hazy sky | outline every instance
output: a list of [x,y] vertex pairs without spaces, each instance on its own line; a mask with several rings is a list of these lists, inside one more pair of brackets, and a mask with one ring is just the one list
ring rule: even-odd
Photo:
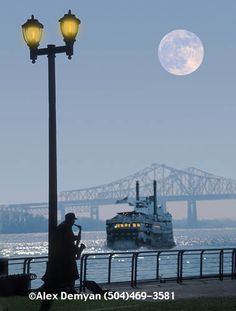
[[[236,179],[236,17],[236,0],[221,1],[165,0],[103,0],[17,1],[8,0],[1,4],[0,17],[1,25],[0,72],[1,76],[0,93],[1,102],[0,125],[1,154],[0,159],[0,203],[29,202],[46,201],[48,193],[48,115],[47,58],[43,56],[33,65],[29,58],[29,51],[21,36],[21,26],[33,13],[44,26],[44,37],[40,47],[50,44],[64,44],[59,32],[58,21],[70,8],[81,20],[81,31],[75,46],[73,59],[69,61],[64,54],[56,57],[57,81],[58,171],[58,190],[67,190],[102,184],[127,176],[153,163],[163,163],[178,168],[193,166],[220,175]],[[203,42],[205,53],[203,63],[197,71],[188,76],[175,76],[168,73],[162,68],[158,60],[158,45],[163,36],[174,29],[185,29],[195,33]]]

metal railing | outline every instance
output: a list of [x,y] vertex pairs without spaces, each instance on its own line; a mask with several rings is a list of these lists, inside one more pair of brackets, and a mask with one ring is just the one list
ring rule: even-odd
[[[174,280],[178,283],[182,283],[183,280],[190,279],[215,278],[222,280],[226,277],[236,278],[236,249],[232,248],[217,249],[202,249],[180,250],[167,250],[151,251],[129,252],[123,252],[87,254],[82,255],[80,269],[80,291],[85,290],[84,282],[90,278],[101,283],[111,284],[113,282],[129,281],[131,287],[136,287],[138,282],[155,281],[164,282],[168,280]],[[122,265],[114,265],[115,258],[121,262],[126,260],[126,268],[122,270]],[[103,280],[97,278],[101,272],[97,270],[102,268]],[[95,270],[92,264],[93,263],[97,262]],[[130,265],[130,270],[126,270],[129,263]],[[103,261],[103,265],[99,265],[99,261]],[[106,267],[103,266],[106,261],[107,263]],[[112,280],[112,271],[114,277]]]
[[[80,271],[80,277],[78,285],[81,291],[86,290],[84,285],[86,280],[95,280],[97,283],[108,284],[119,282],[127,282],[132,287],[136,287],[139,282],[154,281],[165,282],[169,280],[173,280],[181,284],[183,280],[191,279],[214,278],[221,280],[226,277],[230,277],[232,279],[236,279],[236,248],[217,248],[213,249],[192,249],[147,251],[127,252],[88,253],[84,253],[78,263],[78,267]],[[46,270],[47,256],[25,257],[8,258],[9,274],[15,274],[19,273],[28,274],[33,273],[37,274],[38,278],[34,283],[33,288],[39,287],[42,283],[40,280]]]
[[[8,273],[9,275],[22,274],[29,274],[33,273],[38,275],[37,281],[35,278],[30,279],[30,288],[32,288],[31,284],[33,279],[35,284],[33,288],[37,288],[38,287],[43,283],[40,279],[40,277],[44,274],[46,270],[46,266],[48,258],[48,256],[37,256],[35,257],[21,257],[5,258],[8,262]],[[39,265],[43,265],[41,267],[41,269]]]

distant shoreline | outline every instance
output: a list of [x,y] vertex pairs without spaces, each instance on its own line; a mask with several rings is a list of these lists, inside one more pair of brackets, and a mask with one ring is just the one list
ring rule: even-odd
[[[0,234],[4,234],[35,233],[48,233],[48,220],[41,216],[33,216],[28,214],[27,213],[23,219],[16,213],[10,218],[0,218]],[[198,229],[215,229],[236,228],[236,220],[232,219],[201,219],[197,221],[197,225],[194,227],[190,227],[186,219],[182,219],[178,220],[173,219],[173,229],[191,229],[189,230]],[[80,218],[77,222],[81,225],[84,232],[91,231],[106,231],[106,224],[105,220],[101,220],[86,218]]]
[[[220,230],[218,229],[231,230],[236,229],[236,227],[234,226],[230,227],[197,227],[193,228],[185,227],[175,227],[173,228],[174,232],[176,230]],[[40,233],[42,234],[46,234],[49,232],[45,231],[32,231],[34,232],[27,231],[23,231],[21,232],[0,232],[0,235],[18,234],[30,234],[34,233],[36,234]],[[106,231],[105,227],[104,229],[96,229],[98,230],[88,229],[82,231],[84,232],[106,232]]]

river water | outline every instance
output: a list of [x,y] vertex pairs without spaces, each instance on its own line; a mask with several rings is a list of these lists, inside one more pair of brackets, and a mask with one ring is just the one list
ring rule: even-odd
[[[197,249],[230,248],[236,248],[236,228],[223,228],[218,229],[178,229],[174,230],[174,234],[176,245],[175,249],[186,249],[190,250]],[[33,234],[0,234],[0,257],[10,258],[15,257],[47,256],[47,233],[35,233]],[[105,231],[94,231],[92,232],[82,232],[82,241],[87,247],[85,252],[94,254],[88,262],[88,278],[101,282],[107,282],[107,277],[108,257],[100,258],[96,253],[112,252],[106,245],[106,235]],[[112,259],[112,280],[118,281],[122,280],[126,281],[130,280],[131,266],[131,257],[127,251],[127,255],[122,256],[115,256]],[[139,275],[140,279],[151,278],[155,275],[157,261],[156,256],[150,257],[140,256],[139,261]],[[176,269],[177,257],[166,254],[159,258],[160,272],[166,277],[176,275]],[[199,274],[199,254],[186,257],[185,264],[185,273],[189,275]],[[204,266],[207,273],[217,273],[219,265],[218,255],[209,254],[204,255]],[[38,280],[33,282],[36,287],[41,285],[40,277],[42,276],[45,270],[45,263],[31,265],[31,272],[38,274]],[[226,268],[230,273],[231,254],[223,260]],[[16,269],[22,269],[22,267],[14,265],[10,267],[10,273],[23,273]],[[146,251],[146,248],[142,247],[139,251]]]
[[[174,230],[174,235],[177,249],[185,248],[211,248],[236,247],[236,228],[221,228],[219,229],[178,229]],[[48,246],[46,233],[30,233],[26,234],[0,234],[0,257],[15,257],[22,256],[20,257],[33,256],[43,256],[47,255],[47,248]],[[85,252],[91,252],[98,253],[111,251],[106,245],[106,235],[105,231],[92,231],[90,232],[82,232],[82,241],[87,247]],[[145,251],[145,248],[141,249]]]

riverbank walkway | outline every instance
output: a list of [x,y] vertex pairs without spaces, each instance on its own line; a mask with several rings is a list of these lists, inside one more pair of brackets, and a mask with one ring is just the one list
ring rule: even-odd
[[[129,283],[124,282],[120,283],[114,283],[110,284],[110,288],[107,284],[101,287],[108,288],[112,291],[125,292],[131,293],[134,292],[146,292],[148,296],[153,294],[153,292],[169,292],[170,296],[174,291],[174,300],[183,299],[195,298],[212,297],[236,297],[236,279],[225,279],[224,280],[214,279],[199,279],[185,280],[181,283],[176,283],[176,281],[168,281],[164,283],[156,282],[144,282],[146,283],[139,282],[136,288],[131,288]],[[152,298],[148,299],[153,301]]]

